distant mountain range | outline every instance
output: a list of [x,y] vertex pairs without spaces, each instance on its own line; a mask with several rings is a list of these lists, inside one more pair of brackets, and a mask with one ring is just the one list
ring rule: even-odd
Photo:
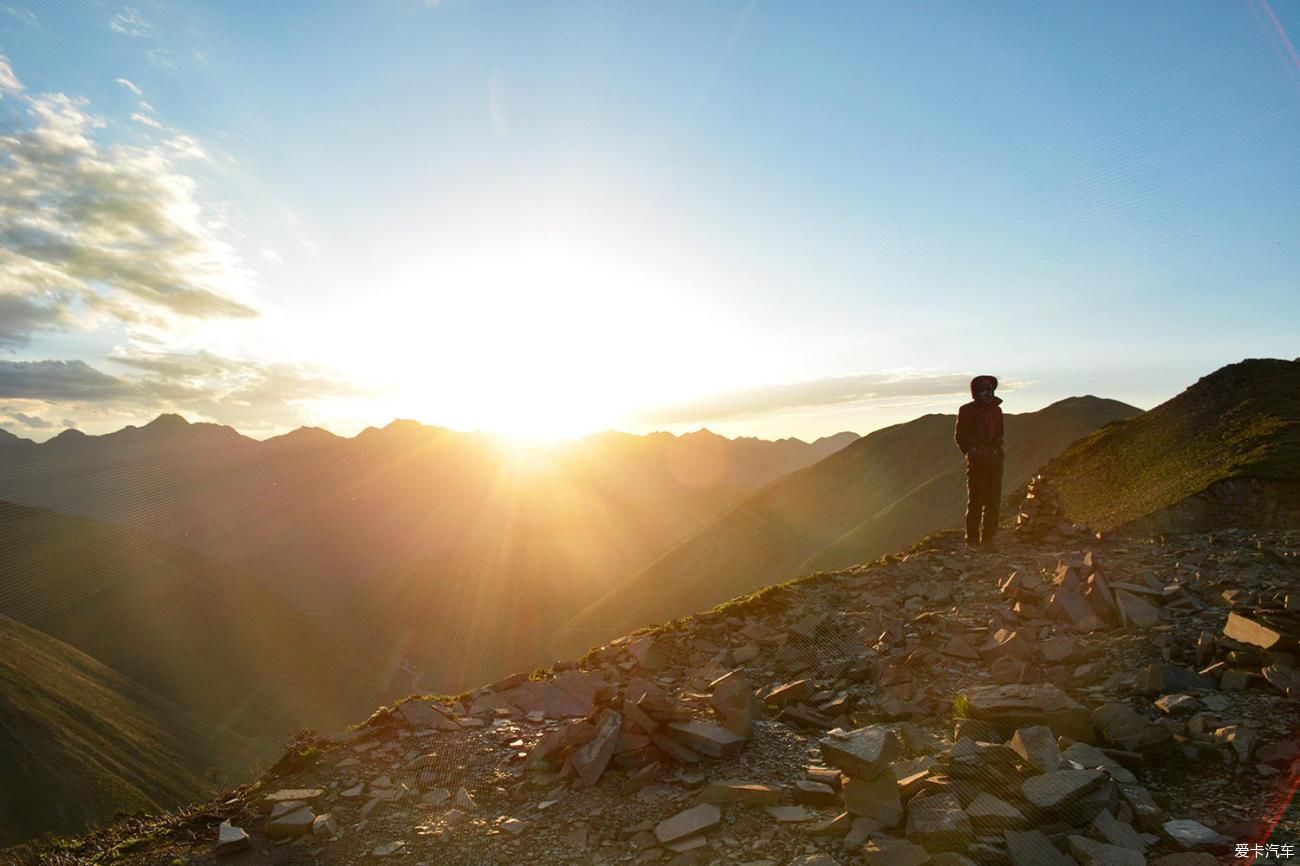
[[813,463],[858,438],[849,432],[811,442],[728,439],[703,430],[686,435],[609,433],[523,450],[492,435],[454,432],[402,420],[348,439],[311,427],[261,442],[226,427],[164,415],[146,426],[95,437],[68,430],[41,445],[6,434],[0,437],[0,499],[132,527],[255,574],[281,598],[371,648],[391,668],[406,659],[428,674],[421,686],[453,689],[549,660],[543,651],[557,625],[744,495],[791,471]]
[[[707,526],[615,588],[566,625],[557,641],[557,651],[575,652],[622,633],[699,610],[747,592],[809,572],[846,567],[904,547],[931,531],[959,526],[965,503],[964,467],[953,441],[954,416],[935,414],[873,432],[823,461],[779,480],[731,508]],[[1088,396],[1063,400],[1036,412],[1006,415],[1005,490],[1009,491],[1077,439],[1111,423],[1138,414],[1139,410],[1120,402]]]

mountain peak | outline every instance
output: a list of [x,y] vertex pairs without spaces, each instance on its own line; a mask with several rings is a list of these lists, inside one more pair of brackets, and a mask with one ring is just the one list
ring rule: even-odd
[[157,431],[166,431],[182,429],[190,426],[190,423],[181,415],[174,413],[162,413],[142,427],[142,429]]

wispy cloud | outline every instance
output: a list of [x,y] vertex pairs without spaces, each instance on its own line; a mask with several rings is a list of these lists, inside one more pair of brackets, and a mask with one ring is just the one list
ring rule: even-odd
[[23,9],[7,5],[2,8],[5,14],[27,26],[35,28],[39,26],[39,21],[35,13],[28,9]]
[[[0,294],[0,349],[12,349],[28,344],[35,334],[63,329],[69,325],[68,315],[69,297],[55,288],[44,297],[35,298],[12,294]],[[11,265],[11,257],[4,251],[0,249],[0,269]],[[9,277],[23,278],[21,274],[8,274]],[[13,267],[22,267],[21,263],[13,262]]]
[[7,57],[0,55],[0,96],[5,92],[12,93],[21,93],[24,89],[22,84],[15,74]]
[[667,425],[742,418],[786,411],[874,403],[879,401],[963,394],[968,390],[969,375],[948,373],[894,372],[827,377],[799,382],[766,385],[719,394],[712,397],[650,410],[637,420],[650,424]]
[[130,37],[139,38],[151,36],[154,31],[153,25],[143,17],[136,7],[124,7],[121,11],[114,15],[109,24],[112,31]]
[[146,58],[154,65],[160,68],[167,69],[176,69],[175,55],[170,49],[162,48],[154,48],[146,51]]
[[30,415],[7,406],[0,408],[0,420],[13,425],[31,430],[47,430],[55,427],[54,423],[38,416]]
[[176,411],[252,429],[279,429],[304,422],[309,404],[323,397],[355,394],[352,385],[310,366],[227,358],[208,352],[187,353],[140,353],[115,355],[109,360],[127,372],[116,376],[80,360],[0,361],[0,400],[28,401],[21,411],[32,413],[62,407],[60,413],[105,419],[138,417],[143,412]]
[[120,77],[116,79],[116,83],[125,88],[137,96],[142,96],[143,92],[141,88],[131,81]]
[[[237,295],[244,294],[249,276],[230,245],[214,233],[207,209],[199,201],[196,181],[187,171],[187,162],[209,159],[200,143],[182,133],[141,146],[103,145],[98,140],[105,121],[91,113],[87,102],[61,93],[27,95],[5,61],[3,68],[13,80],[5,87],[25,102],[29,123],[0,135],[0,306],[6,313],[0,326],[0,345],[21,344],[30,333],[73,323],[72,303],[93,316],[114,318],[129,323],[164,323],[171,318],[248,317],[256,312]],[[162,127],[146,115],[136,113],[132,119],[152,128]]]

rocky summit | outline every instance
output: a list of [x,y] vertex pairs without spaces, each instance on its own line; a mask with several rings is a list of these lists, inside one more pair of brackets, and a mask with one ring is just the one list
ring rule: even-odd
[[26,849],[30,863],[343,864],[383,861],[408,864],[748,864],[752,866],[1138,864],[1168,866],[1232,862],[1241,844],[1296,840],[1297,816],[1282,809],[1299,771],[1300,690],[1300,532],[1234,532],[1145,539],[1103,537],[1063,524],[1051,507],[1024,508],[1020,526],[996,552],[967,552],[953,534],[936,535],[903,554],[842,571],[815,574],[595,648],[584,657],[453,697],[418,696],[380,710],[345,734],[300,737],[269,774],[210,803],[168,816],[131,818],[76,841]]

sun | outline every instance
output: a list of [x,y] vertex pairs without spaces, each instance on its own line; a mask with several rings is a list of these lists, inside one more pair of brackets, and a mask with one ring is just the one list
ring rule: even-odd
[[[374,394],[375,414],[411,418],[458,430],[496,432],[522,443],[568,439],[607,429],[627,429],[642,410],[676,400],[684,384],[703,387],[704,358],[682,347],[707,346],[716,357],[722,355],[732,324],[726,317],[706,311],[692,293],[677,289],[671,280],[601,254],[607,245],[592,240],[582,244],[534,246],[497,239],[454,259],[415,262],[399,276],[382,323],[346,322],[338,330],[358,336],[359,344],[348,360],[362,370],[363,388]],[[378,314],[357,308],[358,319]]]

